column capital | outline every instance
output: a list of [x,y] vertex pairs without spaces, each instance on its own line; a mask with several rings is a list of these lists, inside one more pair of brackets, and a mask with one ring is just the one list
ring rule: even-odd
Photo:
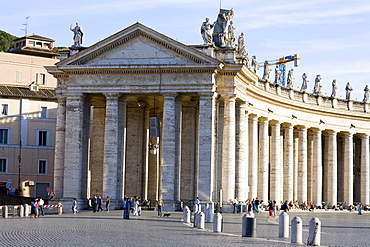
[[283,128],[292,129],[294,128],[293,124],[289,122],[286,122],[282,123],[282,126]]
[[253,114],[249,114],[248,117],[250,120],[254,120],[257,121],[258,120],[258,116],[259,115],[255,114],[251,113]]
[[321,128],[313,127],[315,128],[310,128],[313,133],[323,132],[322,131],[322,129]]
[[260,123],[268,122],[269,121],[268,117],[267,117],[261,116],[263,117],[259,117],[258,120]]
[[121,94],[119,93],[113,92],[109,92],[111,93],[104,93],[104,95],[107,99],[110,98],[116,98],[120,97]]
[[178,95],[178,93],[174,92],[165,92],[167,93],[162,93],[162,96],[165,98],[163,99],[167,99],[176,98]]
[[208,98],[213,97],[215,99],[220,95],[216,92],[198,92],[198,96],[201,98]]
[[303,125],[297,125],[296,128],[301,131],[307,131],[308,127]]
[[278,120],[272,119],[269,121],[271,125],[280,125],[280,121]]
[[340,132],[346,137],[353,137],[354,133],[352,132]]
[[329,129],[325,129],[327,130],[324,130],[324,136],[325,134],[330,135],[335,135],[339,132],[338,131]]
[[82,93],[68,93],[66,96],[67,99],[81,99],[86,98],[86,94]]

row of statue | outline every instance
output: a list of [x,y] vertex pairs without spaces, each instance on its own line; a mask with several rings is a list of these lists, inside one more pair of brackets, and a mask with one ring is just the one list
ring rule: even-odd
[[[322,77],[319,73],[315,78],[315,82],[313,90],[313,94],[320,95],[322,94],[322,88],[323,86],[321,82]],[[286,87],[292,89],[294,86],[294,72],[293,68],[288,71]],[[270,76],[270,69],[268,61],[265,61],[264,66],[264,71],[262,79],[269,80]],[[278,85],[281,81],[282,72],[280,70],[278,65],[276,65],[275,70],[275,78],[274,83]],[[302,85],[300,91],[306,92],[308,83],[309,82],[308,77],[304,72],[302,78]],[[335,78],[332,82],[332,92],[330,98],[337,98],[337,92],[338,88],[337,83]],[[346,92],[346,100],[351,100],[351,96],[353,89],[350,83],[348,81],[345,88]],[[250,68],[254,73],[259,69],[259,65],[257,61],[256,56],[253,56]],[[366,84],[364,91],[364,95],[363,102],[368,103],[369,101],[369,88]]]
[[205,45],[214,45],[218,47],[225,48],[225,47],[230,48],[236,48],[237,55],[240,57],[247,58],[247,54],[245,46],[244,33],[241,33],[237,40],[237,44],[235,44],[237,36],[236,35],[236,28],[231,20],[234,16],[234,9],[228,10],[221,9],[216,21],[213,23],[211,23],[209,18],[206,18],[204,22],[202,23],[200,31]]

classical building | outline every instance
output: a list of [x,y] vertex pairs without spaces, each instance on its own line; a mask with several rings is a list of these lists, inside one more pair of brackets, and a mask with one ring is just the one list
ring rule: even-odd
[[209,44],[209,38],[205,37],[205,45],[192,46],[184,45],[139,23],[137,23],[85,49],[74,48],[75,54],[46,69],[58,79],[57,94],[58,103],[54,181],[54,187],[58,200],[68,204],[74,196],[86,205],[93,195],[110,196],[114,205],[119,206],[123,196],[136,196],[153,201],[161,197],[167,206],[175,209],[181,201],[193,200],[198,195],[202,203],[219,202],[228,210],[230,199],[237,197],[241,200],[252,199],[284,201],[313,201],[317,206],[325,202],[333,206],[343,201],[347,206],[356,202],[369,203],[369,123],[368,103],[326,97],[282,86],[260,78],[248,65],[244,49],[234,47],[230,40],[218,39],[219,45]]
[[54,148],[57,105],[55,97],[55,89],[57,81],[43,66],[52,65],[59,61],[56,53],[52,50],[53,40],[34,35],[30,35],[15,40],[15,45],[11,52],[0,52],[0,193],[16,194],[20,190],[19,195],[25,196],[49,198],[46,189],[53,186]]

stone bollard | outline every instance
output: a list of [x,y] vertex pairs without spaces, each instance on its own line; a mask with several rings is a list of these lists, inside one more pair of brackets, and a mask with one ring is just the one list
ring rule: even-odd
[[212,202],[211,204],[207,204],[206,207],[206,222],[208,223],[212,223],[213,221],[213,214],[214,208]]
[[24,217],[24,207],[21,205],[19,205],[19,210],[18,208],[19,212],[19,217]]
[[189,208],[187,207],[185,207],[184,212],[184,221],[185,223],[189,223],[191,222],[190,219],[191,213]]
[[307,245],[320,246],[321,234],[321,221],[316,217],[314,217],[310,220],[309,225],[309,235],[307,243]]
[[242,237],[256,237],[256,219],[254,213],[250,212],[251,213],[245,214],[242,218]]
[[193,226],[196,227],[197,227],[198,223],[199,214],[200,213],[196,212],[194,214],[194,219]]
[[62,208],[62,204],[60,203],[58,203],[58,207],[59,205],[58,210],[58,215],[62,215],[62,210],[63,212]]
[[186,205],[183,210],[183,220],[185,223],[186,219],[186,212],[188,208]]
[[213,227],[214,232],[222,232],[222,215],[220,213],[216,213],[214,216]]
[[286,212],[282,212],[279,216],[279,237],[285,238],[289,238],[289,216]]
[[291,222],[291,243],[303,244],[302,239],[302,225],[303,225],[302,221],[300,217],[294,217]]
[[29,209],[29,205],[28,204],[24,204],[24,216],[27,217],[29,216],[30,210]]
[[197,228],[200,229],[204,229],[205,227],[205,214],[203,212],[199,212],[201,213],[198,213],[198,221]]
[[2,211],[3,209],[3,218],[8,218],[8,206],[3,206]]

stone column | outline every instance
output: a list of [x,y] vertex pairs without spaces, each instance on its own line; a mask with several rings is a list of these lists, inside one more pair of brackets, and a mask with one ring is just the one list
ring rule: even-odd
[[105,94],[106,98],[106,108],[105,123],[104,146],[103,173],[103,197],[110,196],[112,200],[119,199],[122,198],[115,198],[117,194],[117,178],[118,156],[118,150],[117,150],[119,139],[118,132],[119,128],[119,124],[118,113],[119,115],[118,99],[120,95],[117,93],[108,93],[110,94]]
[[294,141],[293,147],[294,151],[293,164],[294,162],[293,169],[293,201],[297,201],[298,199],[298,188],[299,184],[298,179],[298,172],[299,154],[299,133],[298,135],[299,130],[296,128],[294,128],[293,131],[293,143]]
[[124,198],[125,192],[125,178],[126,146],[126,141],[127,143],[126,134],[126,130],[127,126],[126,122],[127,114],[127,98],[124,96],[119,99],[119,112],[118,116],[119,126],[119,130],[118,137],[119,135],[118,152],[119,150],[118,158],[120,158],[120,160],[117,167],[117,194],[116,199],[120,199]]
[[328,148],[327,157],[328,167],[327,174],[328,172],[327,179],[327,191],[328,201],[330,206],[337,205],[337,199],[338,195],[337,188],[338,177],[337,179],[338,174],[337,161],[337,134],[335,131],[329,130],[331,131],[327,131],[328,137]]
[[248,181],[249,189],[249,197],[248,197],[250,200],[257,197],[258,183],[258,144],[257,146],[258,140],[258,119],[257,115],[252,114],[254,115],[249,115],[248,124],[248,132],[249,140],[248,144],[249,148],[249,154],[248,156],[249,162],[248,166],[249,172],[248,171],[249,177],[249,183]]
[[307,127],[303,126],[298,127],[299,133],[298,132],[299,137],[298,166],[298,193],[297,197],[299,202],[307,201]]
[[[280,124],[278,121],[272,120],[274,121],[270,121],[271,129],[271,150],[270,173],[270,199],[272,200],[276,200],[277,204],[280,204],[281,200],[282,200],[281,195],[281,180],[282,176],[281,171],[281,163],[280,154],[281,156],[280,148],[281,144],[280,139]],[[266,202],[264,199],[263,200]]]
[[211,202],[213,194],[215,159],[215,116],[214,116],[216,105],[216,95],[212,94],[200,94],[199,103],[199,118],[198,127],[199,131],[198,133],[199,137],[198,148],[198,195],[202,202]]
[[236,131],[235,118],[235,96],[229,96],[224,98],[224,115],[223,134],[222,157],[222,204],[229,204],[229,199],[234,199],[235,195],[235,136]]
[[84,183],[88,175],[83,173],[87,164],[87,156],[86,149],[87,145],[86,134],[87,134],[86,117],[87,114],[85,104],[85,98],[83,94],[76,94],[74,95],[69,95],[68,94],[66,104],[65,151],[64,170],[64,178],[63,197],[64,205],[73,198],[77,198],[81,202],[85,203],[86,197],[83,192],[86,190]]
[[161,162],[161,198],[169,203],[173,203],[176,202],[175,197],[175,189],[176,158],[176,149],[177,145],[176,140],[177,131],[178,131],[176,124],[176,92],[171,94],[164,94],[163,116],[162,133],[162,148],[161,153],[162,157]]
[[244,103],[239,104],[239,116],[237,126],[237,143],[236,145],[237,149],[236,172],[236,196],[239,200],[244,201],[248,198],[248,117],[246,113],[247,109],[247,105]]
[[284,169],[283,190],[283,200],[293,201],[293,186],[294,156],[294,140],[293,125],[289,123],[286,123],[282,126],[284,126],[284,151],[283,149],[284,159],[283,165]]
[[343,169],[344,175],[343,179],[344,193],[344,202],[345,202],[347,206],[352,205],[353,205],[353,152],[353,134],[348,132],[344,134],[344,150]]
[[312,199],[315,205],[318,206],[322,204],[322,180],[323,182],[322,173],[322,140],[321,136],[322,133],[320,129],[313,129],[313,169],[311,182],[312,184]]
[[361,202],[364,206],[369,204],[369,154],[369,135],[365,134],[364,134],[362,135],[361,136],[361,187],[360,185],[361,189],[360,188],[361,194]]
[[[264,202],[268,202],[268,189],[269,167],[269,148],[268,123],[268,119],[262,116],[259,120],[259,161],[258,188],[258,196],[259,200],[263,200]],[[256,145],[256,143],[253,144]]]
[[64,177],[64,160],[65,154],[64,150],[65,144],[65,136],[66,114],[66,97],[58,95],[57,98],[58,102],[57,113],[56,132],[55,141],[55,146],[54,169],[54,182],[53,186],[55,195],[57,199],[63,197]]
[[143,174],[143,182],[142,180],[143,185],[142,198],[144,200],[148,200],[148,194],[149,182],[148,184],[149,178],[149,154],[150,156],[149,147],[149,143],[150,135],[149,137],[150,121],[149,122],[150,114],[150,109],[147,105],[144,108],[144,154],[143,161],[144,159]]
[[180,201],[181,187],[181,141],[182,119],[182,97],[181,95],[176,98],[175,105],[175,125],[176,129],[175,134],[175,142],[176,144],[175,149],[176,147],[175,154],[175,181],[174,179],[175,192],[174,197],[175,195],[175,201],[178,202]]

